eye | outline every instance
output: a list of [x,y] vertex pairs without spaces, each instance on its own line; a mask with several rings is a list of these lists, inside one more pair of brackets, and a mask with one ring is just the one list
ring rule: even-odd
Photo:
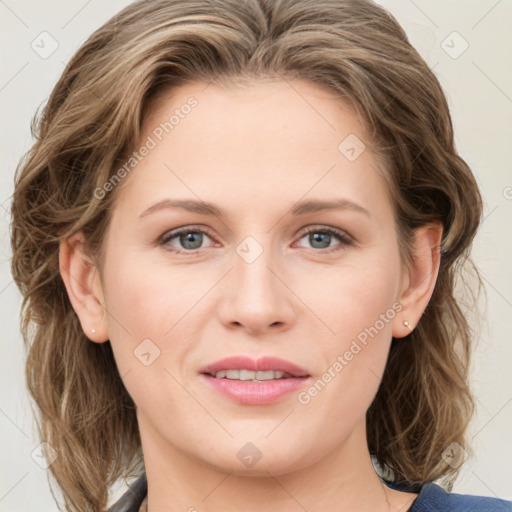
[[[349,246],[353,244],[353,239],[348,235],[342,231],[327,226],[319,227],[314,226],[307,229],[303,234],[299,240],[306,239],[310,246],[310,248],[317,249],[332,249],[326,252],[330,252],[343,249],[343,246]],[[336,245],[332,246],[331,243],[335,238],[340,242],[337,247]]]
[[[209,235],[207,231],[198,227],[188,226],[188,227],[177,229],[167,233],[162,236],[159,243],[164,246],[170,247],[169,250],[178,254],[191,255],[207,246],[203,245],[208,239],[213,241],[213,237]],[[318,227],[312,226],[305,231],[299,240],[306,239],[310,245],[310,249],[328,250],[324,252],[331,252],[341,250],[345,247],[352,245],[353,241],[352,237],[340,230],[326,226]],[[338,240],[339,244],[331,245],[334,240]]]
[[[202,248],[206,238],[211,240],[211,238],[205,230],[197,228],[191,227],[182,228],[169,232],[162,237],[160,243],[166,246],[176,247],[176,244],[179,244],[177,249],[172,248],[169,250],[179,253],[186,253],[198,250]],[[177,242],[172,243],[173,239]],[[185,250],[178,250],[183,249]]]

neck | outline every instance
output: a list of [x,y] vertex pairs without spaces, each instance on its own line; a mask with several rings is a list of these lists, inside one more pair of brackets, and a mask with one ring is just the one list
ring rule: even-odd
[[324,457],[314,463],[292,471],[282,471],[262,466],[256,476],[237,473],[236,469],[214,467],[184,452],[166,442],[146,425],[140,429],[148,484],[148,512],[173,512],[177,511],[200,512],[240,512],[260,512],[263,508],[266,512],[301,511],[315,512],[323,511],[386,512],[407,511],[416,494],[394,491],[384,485],[374,470],[367,447],[364,423],[362,428],[356,429],[347,440]]

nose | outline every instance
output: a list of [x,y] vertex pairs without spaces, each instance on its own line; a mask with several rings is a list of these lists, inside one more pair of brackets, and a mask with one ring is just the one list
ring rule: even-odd
[[238,254],[234,254],[233,261],[233,268],[223,281],[222,290],[219,290],[222,295],[221,301],[217,310],[221,323],[231,329],[243,329],[252,335],[267,333],[274,333],[289,329],[293,325],[297,313],[293,301],[294,297],[292,292],[286,284],[286,274],[277,258],[272,257],[270,249],[266,249],[252,262],[247,261]]

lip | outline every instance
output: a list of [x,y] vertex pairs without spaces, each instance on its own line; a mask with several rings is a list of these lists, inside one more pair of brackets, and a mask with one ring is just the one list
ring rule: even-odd
[[[289,361],[274,357],[264,357],[257,360],[244,356],[235,356],[220,360],[206,366],[200,370],[200,376],[216,391],[239,404],[250,405],[264,405],[274,403],[282,399],[291,393],[296,391],[310,381],[310,376],[305,369]],[[259,382],[234,380],[223,378],[214,378],[215,372],[230,369],[244,369],[254,371],[265,371],[272,370],[285,372],[293,376],[288,378],[268,380]]]
[[208,365],[201,369],[200,373],[213,375],[217,372],[222,370],[239,369],[244,369],[252,371],[270,371],[268,370],[282,371],[288,373],[294,377],[308,377],[309,375],[307,371],[299,366],[289,361],[280,358],[268,356],[263,357],[256,360],[246,356],[232,356],[215,362]]

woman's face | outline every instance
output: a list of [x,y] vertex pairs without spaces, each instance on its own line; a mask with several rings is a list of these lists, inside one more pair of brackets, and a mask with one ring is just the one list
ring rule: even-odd
[[[109,229],[101,284],[108,332],[121,377],[135,403],[146,456],[159,457],[178,453],[226,470],[281,473],[310,465],[347,443],[364,440],[365,415],[378,389],[393,334],[403,322],[398,301],[407,283],[399,257],[392,207],[384,181],[376,169],[376,159],[363,144],[367,137],[355,113],[322,89],[305,81],[257,81],[248,86],[222,88],[202,83],[183,86],[161,99],[146,120],[135,160],[127,164]],[[205,374],[234,369],[225,378]],[[239,373],[235,370],[258,370],[265,373]],[[291,365],[262,358],[279,358]],[[248,359],[221,362],[231,357]]]

